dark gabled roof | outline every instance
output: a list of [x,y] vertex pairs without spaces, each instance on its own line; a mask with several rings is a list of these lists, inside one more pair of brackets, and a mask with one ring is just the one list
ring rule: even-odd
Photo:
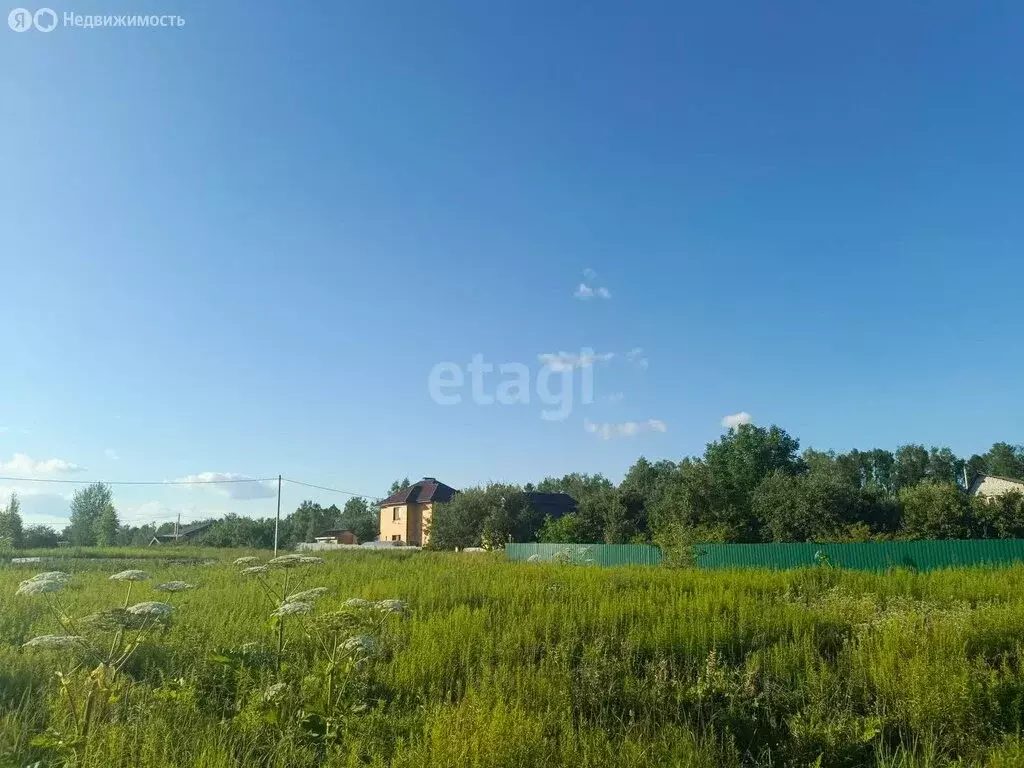
[[549,493],[534,491],[529,491],[526,495],[532,507],[538,512],[556,519],[564,515],[575,511],[578,503],[569,495],[561,492]]
[[380,502],[378,506],[398,505],[408,503],[447,502],[459,491],[431,477],[424,477],[423,479],[409,486],[398,491]]
[[213,521],[208,522],[196,525],[189,528],[183,529],[176,534],[172,533],[156,534],[154,538],[161,541],[172,541],[190,537],[205,530],[213,524]]

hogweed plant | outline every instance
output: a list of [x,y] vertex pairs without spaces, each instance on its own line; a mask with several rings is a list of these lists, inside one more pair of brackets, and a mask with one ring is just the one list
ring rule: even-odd
[[[55,673],[60,685],[60,698],[67,702],[67,711],[72,728],[69,734],[54,727],[47,736],[36,739],[36,745],[69,750],[77,755],[87,739],[91,726],[104,717],[123,686],[119,677],[127,664],[157,629],[166,629],[173,609],[167,602],[147,601],[131,604],[131,595],[134,583],[148,580],[149,576],[142,571],[128,570],[111,575],[109,580],[128,583],[122,604],[76,620],[62,604],[58,596],[72,579],[66,572],[54,571],[41,573],[20,583],[15,595],[27,597],[41,596],[61,633],[35,636],[23,644],[25,649],[62,651],[61,658],[65,660]],[[153,589],[170,592],[192,589],[194,585],[178,581],[159,585]],[[114,636],[109,645],[104,638],[109,632]]]
[[306,571],[309,566],[322,564],[322,558],[290,554],[273,558],[265,564],[260,564],[258,558],[250,556],[240,557],[233,562],[235,566],[241,567],[240,574],[249,578],[257,584],[261,593],[272,604],[271,622],[276,632],[276,663],[278,674],[281,670],[286,644],[286,618],[307,613],[312,610],[313,602],[327,593],[326,587],[318,587],[299,592],[292,592],[308,575]]

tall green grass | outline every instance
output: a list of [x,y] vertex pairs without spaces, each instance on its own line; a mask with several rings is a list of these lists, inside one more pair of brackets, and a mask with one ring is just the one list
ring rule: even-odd
[[[1024,567],[881,574],[832,570],[706,572],[507,563],[500,556],[346,551],[305,572],[305,585],[329,588],[316,613],[331,614],[349,597],[406,599],[411,615],[391,624],[380,659],[357,675],[356,699],[337,719],[329,738],[312,738],[298,718],[277,720],[259,700],[272,682],[284,679],[299,693],[293,709],[301,716],[314,697],[322,663],[313,634],[304,631],[313,616],[288,621],[288,654],[281,673],[270,664],[233,667],[216,661],[252,642],[274,648],[267,602],[229,563],[242,552],[211,551],[188,563],[174,561],[194,551],[165,549],[143,567],[158,581],[184,578],[198,589],[173,595],[174,623],[132,658],[124,685],[82,745],[63,750],[56,735],[66,732],[68,714],[53,672],[67,661],[66,652],[22,649],[28,638],[54,632],[53,618],[39,599],[14,596],[20,580],[56,567],[73,573],[62,604],[77,617],[123,601],[124,587],[106,577],[120,567],[104,559],[69,557],[60,563],[0,566],[0,767],[39,765],[228,767],[369,766],[1007,766],[1024,764]],[[136,584],[138,599],[162,599]]]

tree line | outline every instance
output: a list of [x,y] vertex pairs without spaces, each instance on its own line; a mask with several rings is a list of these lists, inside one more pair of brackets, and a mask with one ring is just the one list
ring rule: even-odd
[[[0,509],[0,548],[31,549],[56,547],[62,544],[73,546],[147,546],[156,536],[175,532],[175,523],[131,525],[121,523],[115,506],[111,487],[103,483],[96,483],[75,492],[70,504],[68,525],[61,531],[45,525],[24,526],[19,498],[15,492],[6,507]],[[379,534],[379,515],[376,502],[353,496],[340,508],[333,504],[326,507],[309,500],[304,501],[291,513],[281,519],[278,534],[278,547],[288,549],[303,541],[310,541],[322,531],[333,529],[351,530],[361,542],[376,539]],[[253,518],[230,514],[223,517],[192,521],[182,526],[181,531],[209,524],[187,543],[217,547],[274,548],[275,518]],[[389,494],[409,485],[409,479],[394,481]]]
[[[434,510],[430,534],[431,546],[440,549],[497,545],[509,540],[593,543],[657,543],[667,541],[780,542],[955,538],[1024,538],[1024,498],[1014,492],[992,500],[968,495],[968,483],[979,473],[1024,480],[1024,447],[998,441],[985,453],[962,458],[949,449],[908,443],[893,451],[878,449],[840,453],[800,449],[799,441],[777,426],[741,425],[707,446],[703,454],[676,462],[637,460],[618,486],[600,474],[572,474],[522,486],[498,484],[468,489]],[[577,500],[578,510],[557,519],[542,519],[524,503],[523,493],[532,490],[567,493]]]
[[[604,543],[701,541],[744,542],[861,541],[893,539],[974,538],[1024,538],[1024,498],[1013,492],[992,500],[968,495],[968,483],[979,473],[1024,480],[1024,446],[997,441],[987,452],[963,458],[948,448],[908,444],[895,449],[852,450],[846,453],[800,450],[800,441],[778,426],[741,425],[707,446],[702,456],[651,462],[641,456],[618,485],[600,474],[575,473],[524,485],[496,484],[465,489],[446,504],[436,505],[430,525],[431,548],[497,547],[509,541]],[[57,546],[60,540],[76,546],[145,546],[158,534],[172,533],[173,524],[131,526],[120,524],[109,485],[95,484],[73,494],[69,525],[60,533],[47,526],[23,526],[16,494],[0,515],[0,545],[28,548]],[[306,501],[280,521],[279,546],[287,549],[329,528],[349,529],[362,541],[374,540],[379,533],[378,503],[352,497],[340,508]],[[194,521],[188,527],[210,522],[210,526],[190,541],[206,546],[272,548],[275,519],[228,515],[222,518]],[[528,503],[526,492],[566,492],[578,502],[576,511],[554,520],[543,516]],[[409,485],[407,478],[393,482],[389,494]]]

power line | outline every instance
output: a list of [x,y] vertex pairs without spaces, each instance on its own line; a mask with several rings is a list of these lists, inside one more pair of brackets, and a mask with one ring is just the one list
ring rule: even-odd
[[193,485],[214,484],[247,483],[255,482],[269,482],[277,479],[276,477],[210,480],[174,480],[152,481],[119,481],[81,480],[46,478],[35,478],[0,476],[0,481],[32,482],[45,483],[80,484],[87,485],[99,483],[107,485]]
[[360,497],[366,499],[370,499],[374,498],[371,495],[333,488],[309,483],[286,478],[282,478],[285,482],[316,489],[343,494],[355,497]]

